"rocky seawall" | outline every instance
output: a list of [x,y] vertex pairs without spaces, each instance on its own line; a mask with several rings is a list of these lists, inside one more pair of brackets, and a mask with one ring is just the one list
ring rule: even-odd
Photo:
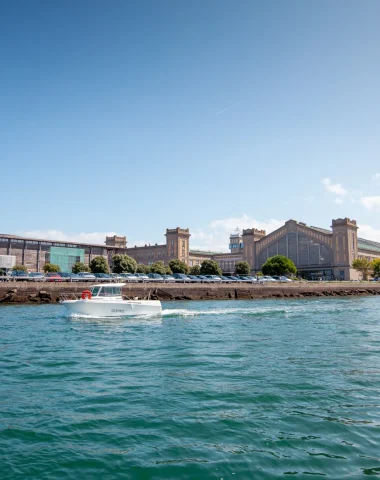
[[[371,282],[351,283],[347,282],[315,283],[299,283],[295,282],[290,284],[270,284],[266,285],[244,284],[219,284],[129,284],[123,287],[123,295],[130,298],[137,297],[141,299],[148,298],[165,301],[184,300],[218,300],[239,299],[294,298],[345,296],[380,295],[380,283]],[[0,304],[44,304],[57,303],[61,298],[61,294],[72,294],[79,295],[89,287],[89,283],[40,283],[16,282],[0,284]]]

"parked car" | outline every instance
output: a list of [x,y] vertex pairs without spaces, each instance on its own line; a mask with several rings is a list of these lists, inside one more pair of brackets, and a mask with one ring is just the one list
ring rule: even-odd
[[148,273],[149,280],[153,282],[164,282],[164,279],[162,275],[154,273],[150,273],[149,275]]
[[246,275],[242,276],[244,275],[240,275],[236,277],[243,282],[248,283],[253,283],[253,281],[252,277],[250,277]]
[[191,280],[187,275],[179,273],[174,273],[173,276],[174,277],[176,282],[184,282],[182,283],[189,282],[190,284]]
[[200,283],[203,281],[199,278],[197,277],[199,276],[193,275],[188,275],[188,276],[194,284],[195,283]]
[[168,283],[173,283],[175,282],[175,278],[171,275],[163,275],[164,281]]
[[198,278],[201,279],[202,282],[205,283],[212,283],[213,281],[208,278],[206,277],[208,276],[202,275],[197,275]]
[[12,271],[10,275],[10,278],[15,281],[29,281],[30,279],[29,274],[23,271],[19,270],[14,270],[16,271]]
[[239,277],[249,282],[250,283],[257,283],[258,280],[257,277],[253,276],[241,276]]
[[97,281],[102,282],[109,282],[113,279],[112,278],[109,274],[103,273],[95,273],[94,275]]
[[235,281],[231,279],[226,276],[223,275],[221,276],[220,277],[224,283],[232,283]]
[[221,283],[222,281],[222,280],[219,276],[215,275],[205,275],[205,277],[209,279],[215,283]]
[[261,283],[272,282],[276,282],[278,281],[274,278],[270,276],[263,276],[259,277],[259,279],[260,284]]
[[64,272],[60,272],[59,275],[62,277],[63,281],[70,282],[81,281],[81,279],[77,274]]
[[121,274],[114,273],[110,273],[109,275],[110,277],[110,281],[119,282],[124,279],[123,278],[122,276],[121,278]]
[[85,272],[80,272],[77,274],[81,281],[95,281],[96,279],[95,275],[91,273]]
[[139,280],[138,276],[135,275],[130,273],[123,273],[119,275],[124,281],[137,283]]
[[147,282],[151,281],[151,280],[147,274],[138,273],[134,274],[137,276],[139,280],[137,281],[142,282]]
[[289,278],[288,278],[285,276],[280,276],[278,280],[280,282],[292,282],[293,280]]
[[37,272],[33,272],[29,274],[29,279],[30,281],[41,282],[45,282],[46,280],[45,275],[41,273]]
[[46,282],[60,282],[64,281],[63,277],[58,273],[52,272],[50,272],[45,275]]
[[241,283],[244,281],[239,278],[240,277],[232,276],[227,276],[227,278],[235,282],[239,282]]

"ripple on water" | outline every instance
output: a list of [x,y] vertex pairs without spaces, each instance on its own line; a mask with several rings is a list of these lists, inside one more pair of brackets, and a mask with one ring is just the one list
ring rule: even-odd
[[369,298],[195,302],[167,303],[161,317],[125,319],[67,318],[59,305],[0,308],[0,479],[44,478],[53,479],[103,478],[195,479],[272,479],[285,475],[303,478],[326,476],[331,479],[361,478],[365,475],[380,475],[378,448],[380,370],[377,366],[380,329],[378,314],[380,298]]

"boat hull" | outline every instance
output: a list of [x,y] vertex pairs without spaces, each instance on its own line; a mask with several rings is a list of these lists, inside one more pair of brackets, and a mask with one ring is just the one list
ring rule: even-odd
[[100,317],[128,317],[144,315],[158,315],[162,313],[161,301],[152,300],[137,300],[114,302],[101,302],[94,300],[66,300],[61,302],[70,315]]

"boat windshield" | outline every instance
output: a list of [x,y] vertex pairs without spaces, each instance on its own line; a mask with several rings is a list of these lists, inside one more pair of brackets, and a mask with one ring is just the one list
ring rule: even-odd
[[102,286],[100,291],[99,296],[107,297],[114,296],[121,296],[121,287],[117,287],[111,286],[113,287],[108,287]]
[[93,287],[92,286],[91,291],[93,297],[98,295],[99,291],[101,287]]

